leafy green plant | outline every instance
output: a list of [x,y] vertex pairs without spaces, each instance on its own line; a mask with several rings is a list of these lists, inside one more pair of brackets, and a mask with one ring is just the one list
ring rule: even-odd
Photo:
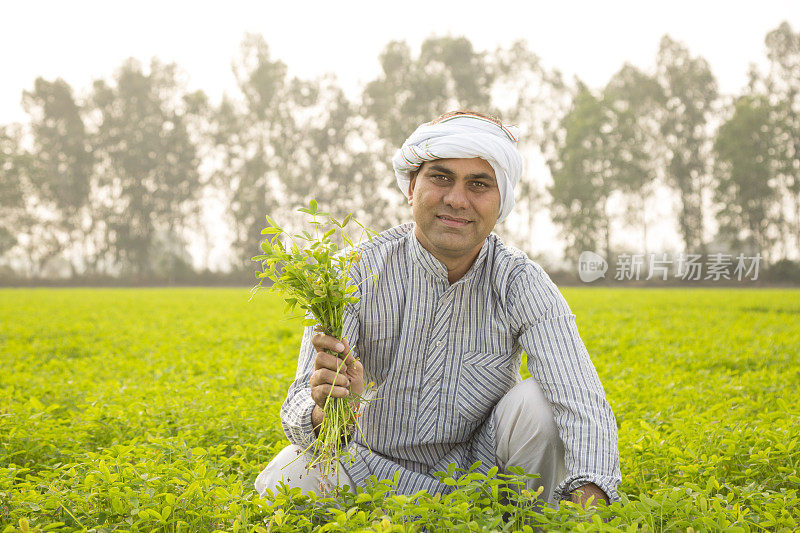
[[[261,243],[262,254],[251,259],[261,263],[262,270],[255,272],[260,281],[253,289],[253,295],[260,288],[265,277],[272,282],[271,289],[282,294],[288,309],[300,308],[314,317],[306,319],[305,324],[316,325],[316,330],[337,339],[342,339],[345,306],[358,301],[353,295],[358,286],[351,283],[350,270],[360,259],[358,246],[365,235],[370,241],[375,233],[358,222],[349,213],[341,223],[328,213],[317,211],[317,201],[312,199],[308,207],[297,209],[310,217],[309,223],[313,226],[314,235],[305,230],[292,236],[267,215],[268,226],[261,233],[271,235],[270,241]],[[314,452],[308,468],[317,466],[321,471],[323,483],[327,488],[337,487],[338,473],[339,461],[353,461],[348,444],[354,435],[361,432],[356,414],[363,397],[353,394],[346,398],[331,397],[330,392],[324,407],[324,418],[314,445]],[[351,221],[362,229],[356,244],[344,229]],[[344,367],[346,354],[327,352],[339,357],[341,362],[337,369],[337,375]],[[338,236],[347,247],[341,250],[334,240]],[[290,246],[281,241],[280,236],[286,236],[291,242]],[[320,222],[317,217],[327,217],[327,223]]]
[[622,501],[590,513],[567,503],[535,511],[521,492],[517,511],[501,495],[503,479],[474,473],[446,472],[443,493],[398,494],[393,480],[375,480],[353,491],[312,496],[287,487],[272,500],[259,497],[252,486],[257,475],[287,443],[280,423],[279,410],[294,375],[302,332],[300,318],[285,315],[279,294],[261,290],[253,299],[259,305],[243,305],[248,288],[202,288],[156,289],[0,289],[0,531],[262,532],[333,531],[351,532],[486,531],[629,531],[654,532],[701,531],[797,531],[800,527],[800,431],[798,354],[800,350],[800,290],[563,288],[619,423]]

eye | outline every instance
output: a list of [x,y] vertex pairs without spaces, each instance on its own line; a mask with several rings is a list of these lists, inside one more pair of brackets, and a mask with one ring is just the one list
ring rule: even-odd
[[481,181],[475,181],[471,183],[477,188],[481,188],[485,189],[489,187],[490,186],[486,183]]

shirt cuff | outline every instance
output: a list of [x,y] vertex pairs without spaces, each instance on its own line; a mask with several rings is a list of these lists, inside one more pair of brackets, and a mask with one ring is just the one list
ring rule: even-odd
[[309,448],[317,438],[314,431],[312,420],[312,414],[315,404],[309,393],[308,396],[297,397],[295,401],[298,402],[292,408],[293,415],[291,423],[287,423],[283,417],[284,425],[284,431],[288,440],[293,444],[297,445],[304,449]]
[[571,493],[580,487],[589,483],[592,483],[599,487],[609,498],[609,503],[621,501],[615,487],[620,483],[621,478],[595,474],[577,474],[567,478],[558,485],[555,492],[555,497],[556,501],[566,500],[571,498]]

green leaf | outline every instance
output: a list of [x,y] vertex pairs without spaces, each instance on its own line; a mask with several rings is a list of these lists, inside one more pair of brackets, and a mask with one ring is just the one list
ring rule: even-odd
[[309,209],[311,210],[311,214],[315,214],[317,210],[317,203],[316,199],[311,199],[311,200],[309,203]]
[[282,233],[282,229],[275,227],[266,227],[268,228],[264,228],[261,232],[262,235],[267,234],[278,234]]
[[111,506],[113,511],[118,514],[124,514],[127,510],[126,506],[120,498],[116,497],[111,497]]

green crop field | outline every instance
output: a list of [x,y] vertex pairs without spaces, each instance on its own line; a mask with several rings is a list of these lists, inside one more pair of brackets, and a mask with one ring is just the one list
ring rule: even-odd
[[[457,489],[447,496],[393,495],[389,481],[335,498],[303,496],[288,490],[265,502],[253,490],[253,479],[286,442],[279,420],[279,409],[293,374],[301,335],[300,320],[284,317],[282,301],[263,291],[250,303],[247,289],[0,289],[0,531],[299,531],[317,529],[336,531],[509,531],[523,522],[497,494],[500,480],[452,472],[447,482]],[[675,290],[564,288],[619,424],[623,500],[593,518],[568,505],[537,515],[543,529],[649,531],[793,531],[800,526],[800,290]]]

